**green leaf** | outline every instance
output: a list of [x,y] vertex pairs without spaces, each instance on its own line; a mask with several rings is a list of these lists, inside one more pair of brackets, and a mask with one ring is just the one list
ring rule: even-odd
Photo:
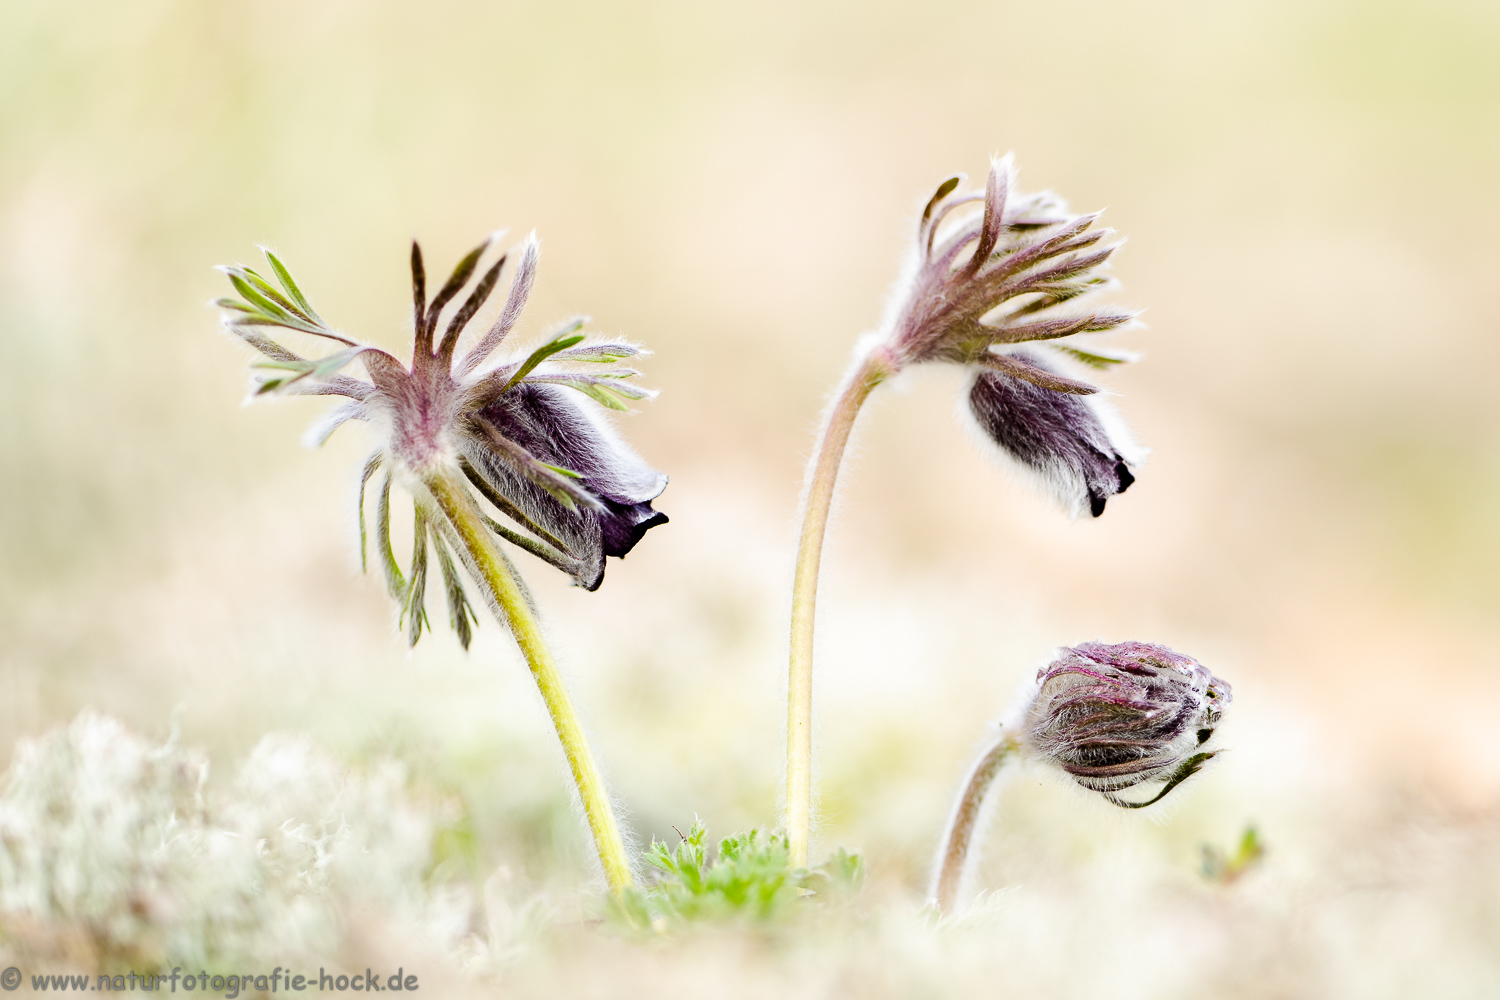
[[377,500],[376,525],[376,543],[390,596],[396,600],[401,601],[406,591],[406,582],[397,562],[392,547],[390,533],[390,496],[392,480],[388,472],[383,481],[381,490]]
[[552,355],[582,342],[586,337],[581,334],[569,336],[566,331],[550,341],[536,348],[504,385],[496,395],[502,395],[521,381],[534,369]]
[[611,363],[645,353],[640,349],[626,344],[593,344],[558,352],[554,360],[561,361],[597,363]]
[[335,353],[316,360],[312,369],[307,375],[317,378],[325,378],[336,373],[369,349],[363,346],[356,346]]
[[420,639],[424,629],[430,629],[425,606],[425,592],[428,567],[428,523],[420,505],[414,508],[414,531],[413,552],[408,583],[402,604],[401,614],[398,620],[406,625],[409,646],[415,646]]
[[358,492],[358,523],[362,574],[367,571],[367,540],[365,510],[365,496],[368,482],[380,467],[383,460],[383,453],[375,452],[367,461],[363,469]]
[[289,325],[300,324],[303,320],[279,292],[267,285],[266,280],[247,268],[237,267],[229,272],[229,283],[234,286],[234,290],[245,296],[245,300],[261,310],[261,315],[265,315]]
[[563,385],[585,394],[607,408],[623,411],[629,409],[621,400],[637,400],[650,398],[654,395],[650,390],[622,381],[605,381],[628,378],[635,373],[629,373],[592,375],[570,374],[553,374],[534,376],[530,381]]
[[289,271],[274,253],[267,248],[261,247],[277,278],[287,293],[307,317],[322,325],[322,321],[292,277]]
[[607,408],[620,411],[625,411],[629,409],[619,398],[604,387],[594,384],[573,384],[569,383],[571,387],[583,393],[601,405]]
[[245,298],[246,304],[230,299],[219,299],[218,303],[221,307],[243,314],[230,321],[234,326],[265,325],[278,326],[332,339],[353,347],[353,341],[331,330],[313,312],[305,312],[249,267],[225,266],[220,268],[229,278],[233,286]]
[[1063,351],[1085,365],[1098,369],[1106,369],[1116,365],[1138,361],[1140,356],[1134,352],[1097,348],[1084,348],[1068,344],[1056,344],[1056,349]]
[[296,317],[260,291],[236,269],[228,272],[231,283],[240,294],[264,316],[280,321],[291,322],[295,321]]
[[[481,512],[481,516],[489,529],[499,536],[568,574],[575,575],[578,571],[577,561],[566,555],[564,551],[515,531]],[[528,523],[528,527],[541,533],[539,529]]]
[[335,374],[361,354],[372,349],[364,346],[355,346],[322,358],[312,360],[275,358],[253,363],[251,368],[279,369],[294,372],[293,376],[265,379],[257,390],[257,395],[287,387],[306,378],[325,379]]
[[[567,553],[567,547],[564,542],[540,526],[520,508],[508,500],[491,485],[466,458],[460,458],[460,467],[469,481],[480,494],[500,511],[537,536],[559,553]],[[502,534],[500,527],[490,521],[492,529]]]
[[441,536],[434,533],[434,544],[444,582],[450,623],[464,649],[468,650],[472,637],[472,625],[477,624],[478,620],[466,596],[460,579],[446,545]]
[[257,272],[245,266],[240,272],[263,294],[285,312],[304,320],[311,320],[299,308],[268,281]]

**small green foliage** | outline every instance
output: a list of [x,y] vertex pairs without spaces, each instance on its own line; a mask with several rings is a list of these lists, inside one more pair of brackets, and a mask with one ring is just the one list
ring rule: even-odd
[[[220,267],[244,301],[221,297],[215,303],[227,312],[226,327],[269,358],[254,367],[276,370],[276,374],[262,377],[254,393],[258,395],[283,390],[305,379],[324,380],[334,375],[367,349],[333,330],[317,314],[283,263],[269,250],[262,248],[280,285],[280,290],[253,269],[242,266]],[[330,339],[346,345],[347,349],[323,358],[309,360],[276,344],[257,331],[257,327],[279,327]]]
[[830,858],[811,872],[811,888],[819,894],[827,896],[851,895],[857,892],[863,884],[865,876],[864,857],[840,847],[835,849]]
[[463,648],[467,650],[471,644],[473,626],[478,625],[478,617],[471,606],[465,593],[458,572],[443,536],[435,531],[433,535],[433,541],[444,582],[450,625],[454,630]]
[[363,468],[358,493],[358,526],[360,550],[361,573],[367,572],[367,557],[368,549],[367,526],[365,512],[365,496],[369,481],[380,467],[384,459],[383,453],[378,451],[370,456]]
[[645,859],[659,873],[654,884],[644,890],[630,890],[612,902],[614,918],[633,929],[657,932],[694,923],[733,921],[768,923],[789,917],[812,902],[852,895],[863,881],[863,859],[840,848],[828,862],[811,869],[792,865],[785,835],[754,830],[720,840],[715,857],[710,860],[707,829],[697,821],[675,847],[654,840]]
[[630,369],[623,369],[616,372],[596,375],[571,374],[563,373],[532,376],[530,381],[564,385],[581,392],[608,409],[627,410],[628,406],[621,400],[637,400],[650,398],[655,394],[651,391],[631,384],[612,380],[627,379],[639,373]]
[[1207,844],[1202,845],[1202,859],[1201,872],[1206,880],[1224,885],[1234,883],[1263,860],[1266,850],[1255,826],[1251,824],[1246,827],[1237,846],[1232,853],[1227,854],[1216,846]]
[[1116,365],[1133,362],[1139,359],[1139,355],[1133,352],[1091,346],[1085,347],[1076,343],[1057,345],[1057,347],[1075,360],[1095,369],[1106,369]]
[[629,344],[605,344],[588,345],[557,352],[554,360],[563,361],[609,364],[630,357],[638,356],[645,352]]
[[407,627],[408,644],[415,647],[424,630],[431,630],[425,607],[425,595],[428,566],[428,521],[422,506],[416,506],[414,514],[413,552],[407,584],[402,600],[399,621]]
[[536,348],[521,364],[499,392],[501,394],[518,384],[538,366],[553,355],[579,345],[586,339],[585,335],[574,332],[583,326],[583,320],[579,319],[571,322],[544,344]]
[[332,339],[353,347],[353,342],[329,328],[313,309],[285,266],[268,250],[263,249],[282,288],[278,289],[254,270],[243,266],[226,266],[221,268],[245,301],[223,298],[216,301],[217,305],[235,314],[230,326],[268,326],[286,328]]
[[260,247],[271,266],[279,281],[304,315],[316,323],[322,324],[321,319],[314,310],[307,299],[293,279],[289,271],[275,254],[267,248]]
[[251,367],[281,371],[289,373],[263,377],[256,388],[255,396],[283,389],[310,376],[316,382],[335,374],[368,349],[363,347],[352,347],[315,360],[268,360],[255,363]]

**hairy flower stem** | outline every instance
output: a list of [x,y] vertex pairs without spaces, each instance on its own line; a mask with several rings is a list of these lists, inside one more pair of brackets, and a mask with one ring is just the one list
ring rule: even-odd
[[587,741],[537,621],[508,562],[495,545],[465,488],[449,470],[441,469],[423,476],[422,482],[452,526],[481,584],[488,589],[526,658],[564,750],[611,891],[617,895],[633,885],[631,869],[605,784],[589,749]]
[[801,532],[793,586],[788,699],[786,790],[786,828],[792,863],[800,867],[807,864],[812,808],[812,679],[816,598],[821,556],[840,464],[859,410],[874,388],[897,371],[888,350],[877,347],[853,366],[825,419],[818,446],[807,473]]
[[956,803],[945,834],[930,901],[940,912],[950,912],[956,903],[965,870],[971,843],[986,796],[996,776],[1008,757],[1018,749],[1017,741],[1007,733],[1003,735],[977,760]]

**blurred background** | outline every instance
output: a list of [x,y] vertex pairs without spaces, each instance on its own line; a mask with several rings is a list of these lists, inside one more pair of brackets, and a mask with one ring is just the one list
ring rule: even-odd
[[[306,399],[245,407],[248,352],[222,334],[209,300],[229,290],[213,267],[275,247],[331,324],[405,356],[409,349],[407,242],[416,236],[440,272],[494,227],[542,236],[542,269],[520,333],[529,340],[574,312],[656,351],[644,367],[660,398],[619,422],[637,449],[673,477],[658,506],[672,517],[587,595],[539,562],[524,566],[630,828],[642,843],[702,818],[717,835],[776,821],[781,773],[785,630],[799,484],[821,408],[856,337],[876,324],[922,202],[951,171],[982,177],[991,153],[1016,152],[1024,189],[1052,188],[1129,237],[1114,270],[1150,328],[1119,338],[1147,359],[1105,378],[1152,460],[1100,520],[1071,521],[975,444],[955,416],[964,376],[946,368],[912,372],[865,411],[825,561],[819,642],[820,852],[838,843],[866,852],[873,898],[914,913],[954,784],[1016,685],[1061,642],[1150,639],[1194,655],[1235,686],[1220,762],[1152,815],[1125,815],[1029,772],[1005,789],[976,886],[995,890],[992,925],[921,948],[869,950],[870,937],[833,937],[790,958],[728,943],[744,988],[923,997],[1004,976],[1060,995],[1165,996],[1485,996],[1500,988],[1500,646],[1500,418],[1491,399],[1500,343],[1495,297],[1500,156],[1500,7],[1482,0],[1190,3],[469,3],[9,0],[0,19],[0,749],[94,707],[159,740],[175,725],[226,771],[267,731],[301,732],[350,761],[392,753],[466,810],[475,879],[503,864],[522,892],[567,892],[591,864],[545,717],[511,643],[488,621],[467,656],[443,629],[408,653],[379,578],[359,576],[353,488],[367,446],[355,424],[314,453],[297,440],[329,403]],[[605,996],[617,977],[704,990],[714,970],[669,949],[642,955],[581,937],[601,962],[561,965],[540,945],[506,981]],[[1253,823],[1269,849],[1261,868],[1228,887],[1197,874],[1203,844],[1227,849]]]

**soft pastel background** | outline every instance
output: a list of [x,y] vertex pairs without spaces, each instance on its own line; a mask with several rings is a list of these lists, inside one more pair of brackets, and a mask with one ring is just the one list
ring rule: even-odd
[[[401,758],[417,784],[462,805],[472,881],[502,866],[515,907],[545,896],[564,915],[487,966],[473,988],[531,995],[945,996],[1478,997],[1500,993],[1500,560],[1496,176],[1500,176],[1500,7],[1483,0],[971,3],[471,3],[8,0],[0,25],[0,748],[97,708],[158,741],[174,726],[227,776],[267,731],[300,732],[345,761]],[[358,576],[352,501],[363,432],[344,429],[319,453],[296,443],[324,401],[244,407],[246,352],[220,334],[207,301],[227,290],[211,266],[276,246],[330,322],[403,354],[407,347],[406,241],[417,235],[439,270],[497,225],[541,233],[544,257],[524,336],[576,311],[655,350],[647,375],[662,396],[621,422],[638,449],[673,476],[660,505],[672,518],[588,595],[538,563],[525,567],[629,824],[642,841],[702,818],[717,833],[775,821],[780,774],[785,616],[800,475],[821,405],[856,335],[876,324],[918,207],[937,181],[1012,149],[1027,187],[1051,187],[1129,236],[1115,270],[1151,328],[1127,337],[1148,359],[1107,380],[1153,459],[1101,520],[1070,522],[974,445],[955,416],[958,371],[916,371],[866,413],[825,565],[819,686],[823,850],[841,842],[867,854],[867,915],[792,944],[728,935],[645,949],[576,924],[575,887],[593,876],[546,721],[517,655],[490,622],[468,656],[442,631],[408,654],[378,579]],[[948,795],[988,722],[1053,645],[1090,638],[1159,640],[1197,656],[1236,687],[1222,761],[1154,814],[1124,814],[1029,772],[1003,792],[979,877],[981,917],[935,930],[914,915]],[[1253,822],[1269,847],[1264,865],[1228,887],[1198,875],[1201,845],[1227,847]]]

